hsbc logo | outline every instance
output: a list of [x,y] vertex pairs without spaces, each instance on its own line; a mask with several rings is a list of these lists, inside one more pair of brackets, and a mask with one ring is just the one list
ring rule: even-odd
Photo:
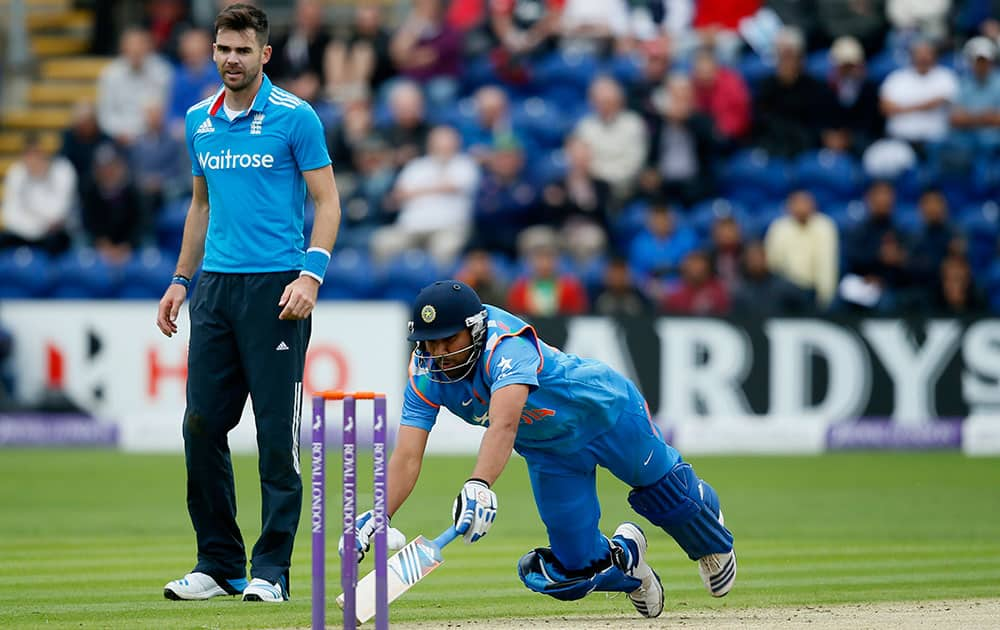
[[250,154],[233,153],[228,149],[219,153],[201,152],[197,155],[199,164],[202,169],[213,170],[220,170],[256,168],[273,168],[275,157],[271,154],[262,154],[258,153]]

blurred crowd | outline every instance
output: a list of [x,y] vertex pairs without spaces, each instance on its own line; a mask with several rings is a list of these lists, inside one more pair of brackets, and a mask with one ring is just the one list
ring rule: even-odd
[[[970,314],[1000,310],[1000,265],[996,262],[1000,232],[999,0],[412,0],[400,14],[361,2],[350,19],[331,22],[318,0],[298,0],[287,27],[272,31],[273,57],[265,69],[271,79],[310,103],[324,123],[343,204],[342,228],[321,297],[409,299],[426,280],[454,274],[479,290],[485,300],[528,315],[677,313],[702,315],[843,313]],[[34,137],[5,179],[1,244],[8,258],[24,257],[24,247],[64,271],[80,258],[112,269],[93,296],[141,297],[136,273],[112,287],[115,268],[168,269],[177,254],[191,180],[182,128],[187,107],[220,88],[203,12],[181,0],[152,0],[142,20],[117,31],[118,52],[99,79],[97,104],[80,103],[55,155]],[[170,277],[151,276],[156,296]]]

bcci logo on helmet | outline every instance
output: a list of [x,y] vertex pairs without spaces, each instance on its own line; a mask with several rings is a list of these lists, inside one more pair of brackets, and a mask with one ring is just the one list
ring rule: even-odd
[[424,322],[429,324],[435,320],[436,316],[436,312],[435,308],[431,305],[425,305],[421,311],[421,317]]

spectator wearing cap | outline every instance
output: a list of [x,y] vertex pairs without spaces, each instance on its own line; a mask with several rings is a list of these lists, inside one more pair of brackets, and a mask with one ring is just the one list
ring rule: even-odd
[[112,263],[122,263],[130,256],[133,249],[139,245],[143,223],[140,194],[134,183],[128,164],[123,156],[114,146],[107,144],[99,147],[94,156],[93,179],[86,188],[81,202],[83,228],[96,249]]
[[573,133],[589,146],[593,156],[592,173],[596,178],[608,183],[617,198],[625,198],[630,194],[647,154],[647,131],[640,116],[624,107],[624,98],[620,83],[608,76],[599,76],[590,84],[589,95],[592,112],[583,118]]
[[834,98],[834,118],[830,128],[824,132],[823,143],[826,148],[838,151],[849,151],[859,156],[873,142],[883,136],[884,120],[879,107],[878,86],[866,76],[864,50],[856,39],[847,36],[836,39],[830,49],[831,72],[829,82]]
[[439,126],[432,130],[428,140],[428,154],[408,163],[399,174],[393,194],[399,210],[395,222],[375,231],[371,244],[372,252],[377,261],[384,262],[406,249],[419,248],[428,251],[442,267],[453,264],[466,243],[472,219],[472,201],[480,177],[475,162],[461,151],[461,140],[456,130],[446,126]]
[[478,244],[511,257],[516,255],[518,234],[527,227],[541,222],[545,218],[539,214],[540,191],[525,175],[525,158],[522,144],[515,135],[500,136],[495,140],[492,151],[484,163],[484,172],[475,201],[475,231]]
[[958,91],[958,80],[953,70],[938,64],[936,48],[929,40],[920,39],[913,43],[910,49],[911,65],[891,72],[880,87],[880,106],[886,118],[886,132],[888,136],[910,143],[918,152],[924,150],[928,142],[937,142],[945,139],[949,130],[949,108],[956,98]]
[[758,87],[753,109],[755,117],[754,132],[757,143],[770,153],[779,156],[794,156],[804,151],[816,148],[820,145],[821,133],[830,124],[833,98],[827,86],[804,72],[804,38],[798,29],[786,27],[780,30],[775,41],[777,64],[775,73],[762,79]]
[[978,36],[969,40],[962,50],[969,65],[969,71],[960,81],[958,95],[951,110],[950,121],[952,126],[951,143],[966,150],[970,154],[994,155],[1000,147],[1000,74],[995,69],[997,46],[986,37]]
[[772,222],[765,235],[765,243],[768,265],[773,272],[789,280],[804,290],[812,291],[815,295],[815,303],[821,309],[825,309],[832,301],[837,287],[839,252],[839,239],[836,225],[829,217],[818,211],[814,197],[807,190],[797,190],[789,194],[785,204],[786,214]]
[[517,278],[511,288],[507,300],[508,307],[515,313],[533,316],[571,315],[585,313],[589,307],[585,288],[576,277],[559,269],[559,250],[555,233],[550,227],[536,226],[525,231],[519,239],[519,248],[526,271]]
[[58,254],[70,248],[70,238],[67,223],[76,200],[77,175],[73,166],[66,158],[59,156],[53,157],[44,145],[40,136],[32,134],[28,138],[21,157],[9,167],[5,175],[1,211],[4,232],[0,232],[0,248],[24,245],[42,248],[52,254]]

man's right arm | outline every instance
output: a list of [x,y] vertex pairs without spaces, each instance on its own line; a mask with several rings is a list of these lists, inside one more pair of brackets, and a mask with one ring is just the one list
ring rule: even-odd
[[429,433],[428,431],[420,428],[405,425],[400,427],[395,447],[389,461],[388,470],[388,491],[387,512],[390,517],[395,514],[412,492],[421,471],[422,461]]

